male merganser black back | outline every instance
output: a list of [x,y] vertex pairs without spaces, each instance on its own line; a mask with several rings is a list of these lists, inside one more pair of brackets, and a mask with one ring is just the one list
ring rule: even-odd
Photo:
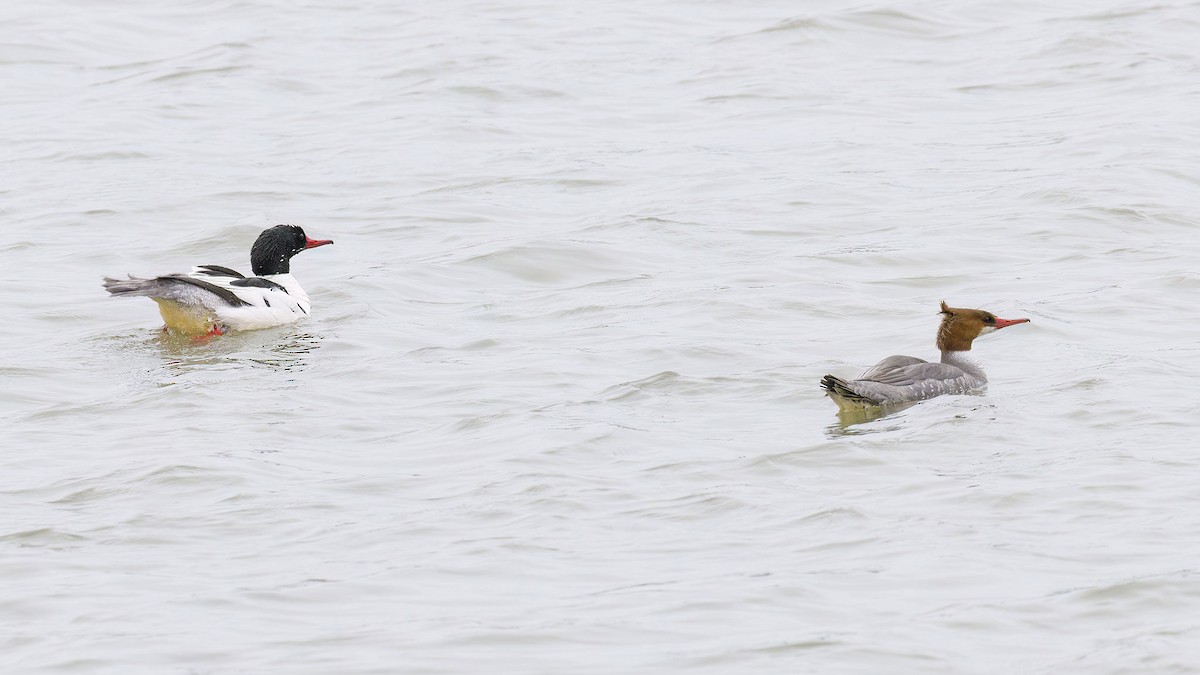
[[261,232],[251,249],[252,278],[231,269],[216,265],[197,265],[190,274],[177,273],[153,278],[104,279],[104,287],[115,296],[148,296],[156,302],[168,330],[191,335],[219,335],[231,330],[249,330],[288,324],[309,315],[311,306],[308,296],[290,273],[290,259],[300,251],[333,243],[332,240],[312,240],[298,225],[277,225]]
[[984,310],[951,308],[941,301],[942,322],[937,333],[937,345],[941,353],[941,362],[931,363],[911,356],[890,356],[865,372],[858,379],[850,381],[826,374],[820,385],[842,410],[851,410],[916,401],[946,394],[978,393],[986,387],[987,377],[979,365],[965,356],[976,337],[1012,325],[1029,322],[1029,319],[1004,320]]

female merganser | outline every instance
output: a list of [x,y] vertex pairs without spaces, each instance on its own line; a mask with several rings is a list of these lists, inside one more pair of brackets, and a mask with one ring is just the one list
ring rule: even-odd
[[951,308],[941,301],[942,322],[937,333],[937,345],[941,353],[941,363],[931,363],[911,356],[890,356],[862,374],[859,379],[849,381],[827,374],[820,385],[843,411],[922,400],[944,394],[978,393],[987,386],[986,375],[978,364],[966,357],[976,337],[1012,325],[1029,322],[1029,319],[1004,320],[984,310]]
[[291,323],[308,315],[311,305],[308,296],[290,273],[290,259],[299,252],[334,242],[308,238],[302,228],[294,225],[277,225],[262,232],[251,248],[252,278],[218,264],[194,267],[190,274],[177,273],[148,279],[130,277],[126,281],[104,277],[104,287],[115,296],[148,296],[156,302],[168,330],[194,335],[220,335],[230,330],[252,330]]

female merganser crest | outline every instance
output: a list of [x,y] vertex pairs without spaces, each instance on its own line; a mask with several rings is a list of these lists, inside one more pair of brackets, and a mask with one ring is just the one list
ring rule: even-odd
[[1029,322],[1029,319],[1004,320],[984,310],[951,308],[941,301],[942,322],[937,333],[937,346],[941,353],[941,363],[931,363],[911,356],[890,356],[862,374],[859,379],[849,381],[827,374],[820,385],[843,411],[916,401],[946,394],[978,393],[986,388],[987,378],[980,366],[965,356],[976,337],[1012,325]]
[[290,259],[301,251],[332,243],[332,240],[313,240],[300,227],[293,225],[277,225],[262,232],[251,248],[252,277],[246,277],[237,271],[217,265],[204,265],[193,268],[190,274],[177,273],[153,278],[104,279],[104,287],[115,296],[148,296],[157,303],[168,330],[193,335],[219,335],[231,330],[250,330],[292,323],[308,315],[311,307],[308,296],[290,273]]

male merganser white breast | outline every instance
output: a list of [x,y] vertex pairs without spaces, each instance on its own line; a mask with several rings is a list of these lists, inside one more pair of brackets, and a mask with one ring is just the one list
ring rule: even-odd
[[945,394],[977,393],[986,388],[987,380],[985,373],[978,364],[966,357],[976,337],[1012,325],[1029,322],[1028,318],[1005,320],[983,310],[951,308],[941,301],[942,322],[937,332],[937,346],[941,353],[941,362],[932,363],[910,356],[890,356],[865,372],[856,380],[849,381],[827,374],[820,384],[841,410],[852,410],[921,400]]
[[230,330],[252,330],[291,323],[309,315],[311,305],[308,296],[290,273],[290,259],[300,251],[333,243],[333,240],[313,240],[300,227],[293,225],[277,225],[263,231],[251,248],[252,278],[217,264],[196,266],[190,274],[177,273],[153,278],[104,279],[104,287],[115,296],[148,296],[156,302],[168,330],[193,335],[220,335]]

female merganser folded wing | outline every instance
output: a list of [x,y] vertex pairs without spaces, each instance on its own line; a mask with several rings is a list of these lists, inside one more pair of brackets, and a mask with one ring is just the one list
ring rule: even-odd
[[148,296],[157,303],[168,330],[189,334],[219,335],[231,330],[249,330],[288,324],[309,315],[311,306],[308,296],[290,273],[290,259],[300,251],[334,243],[330,240],[315,240],[308,237],[300,227],[293,225],[277,225],[262,232],[251,248],[252,277],[246,277],[233,269],[216,265],[199,265],[189,274],[176,273],[152,278],[104,279],[104,287],[114,296]]
[[937,346],[941,353],[941,362],[932,363],[910,356],[890,356],[863,373],[860,378],[850,381],[826,374],[820,385],[843,411],[922,400],[944,394],[978,393],[986,387],[987,378],[980,366],[965,356],[976,337],[1012,325],[1029,322],[1029,319],[1004,320],[984,310],[951,308],[943,301],[941,305],[942,322],[937,333]]

